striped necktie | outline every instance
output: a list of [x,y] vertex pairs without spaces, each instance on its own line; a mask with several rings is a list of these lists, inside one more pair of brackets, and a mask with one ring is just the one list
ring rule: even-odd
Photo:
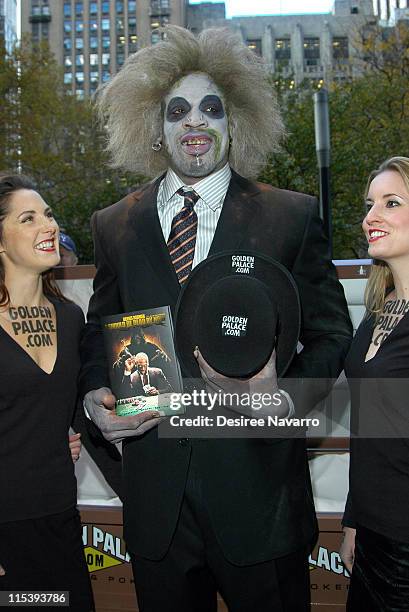
[[194,207],[200,196],[193,190],[182,187],[176,192],[184,197],[184,203],[183,207],[174,217],[172,221],[170,234],[167,244],[172,262],[174,266],[180,285],[186,280],[192,270],[196,241],[198,219]]

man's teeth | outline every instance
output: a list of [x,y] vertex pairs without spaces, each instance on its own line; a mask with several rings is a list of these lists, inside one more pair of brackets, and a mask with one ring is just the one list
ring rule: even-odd
[[36,249],[41,250],[46,250],[54,247],[54,241],[45,241],[35,246]]
[[386,232],[378,231],[374,231],[370,233],[370,237],[372,238],[381,237],[387,235],[387,233]]
[[209,143],[210,142],[206,139],[195,139],[191,140],[188,140],[183,142],[182,144],[187,146],[188,145],[204,145]]

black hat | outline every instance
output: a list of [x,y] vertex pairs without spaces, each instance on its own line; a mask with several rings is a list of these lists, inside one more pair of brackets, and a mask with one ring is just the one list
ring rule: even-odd
[[278,376],[283,376],[295,353],[299,336],[301,313],[297,287],[291,275],[283,265],[266,256],[247,251],[227,251],[208,258],[192,270],[182,290],[176,307],[175,324],[175,336],[177,352],[182,368],[192,377],[197,376],[197,363],[192,351],[198,346],[204,359],[217,371],[229,377],[251,377],[263,368],[275,347],[277,356],[276,367]]

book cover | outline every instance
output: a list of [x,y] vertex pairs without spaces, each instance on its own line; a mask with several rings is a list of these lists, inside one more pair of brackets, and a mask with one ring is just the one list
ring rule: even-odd
[[159,411],[165,416],[182,413],[183,409],[175,409],[171,400],[172,394],[181,393],[183,389],[181,374],[174,347],[172,318],[169,306],[118,314],[102,318],[105,345],[109,366],[111,389],[116,398],[116,413],[120,416],[127,416],[154,409]]

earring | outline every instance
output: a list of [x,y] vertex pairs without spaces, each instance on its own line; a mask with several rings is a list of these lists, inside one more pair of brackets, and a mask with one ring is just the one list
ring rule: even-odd
[[158,139],[155,143],[153,143],[151,148],[156,152],[159,152],[161,150],[162,146],[162,142]]

